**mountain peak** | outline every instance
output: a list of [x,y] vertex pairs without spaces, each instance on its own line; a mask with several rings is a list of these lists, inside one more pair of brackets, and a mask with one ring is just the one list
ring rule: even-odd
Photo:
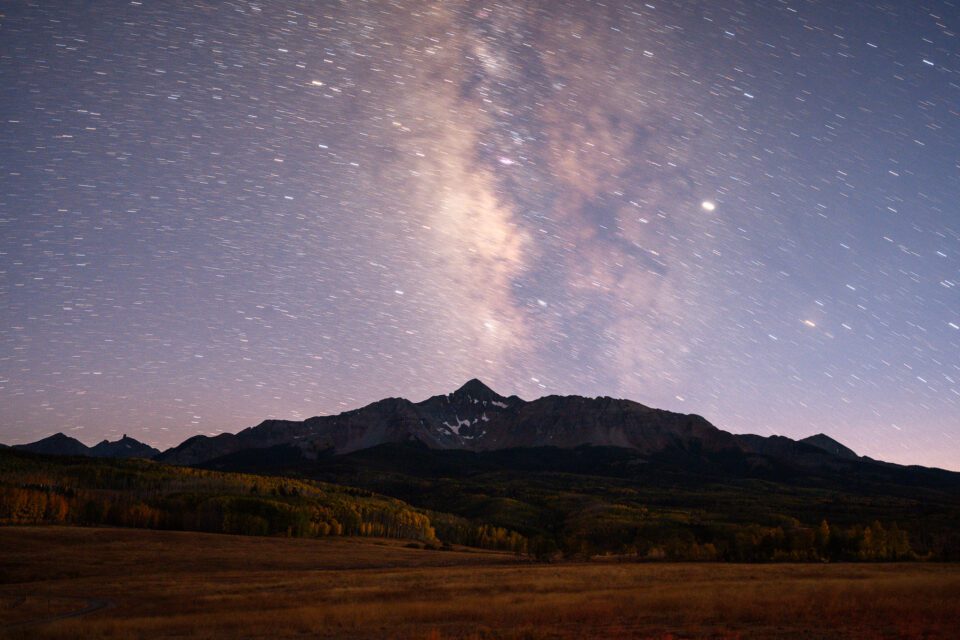
[[460,396],[468,396],[479,399],[500,398],[500,396],[477,378],[473,378],[468,381],[457,390],[453,395]]
[[89,450],[83,443],[61,432],[55,434],[32,443],[21,445],[14,445],[15,448],[35,453],[59,455],[87,455]]
[[105,439],[101,442],[90,449],[89,455],[96,457],[121,458],[151,458],[160,452],[156,449],[125,434],[121,438],[113,442]]
[[857,459],[860,457],[855,452],[834,439],[822,433],[799,440],[799,441],[816,447],[827,452],[842,458],[851,459]]

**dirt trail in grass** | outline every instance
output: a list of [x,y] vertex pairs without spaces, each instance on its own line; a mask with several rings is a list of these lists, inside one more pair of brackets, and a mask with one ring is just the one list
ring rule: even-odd
[[[6,631],[44,624],[56,621],[73,618],[78,618],[103,609],[114,606],[113,602],[105,599],[85,598],[75,597],[70,599],[85,602],[86,606],[80,609],[75,610],[31,620],[22,621],[5,625],[0,625],[0,630]],[[26,600],[27,596],[23,596],[17,599],[16,604],[20,604]],[[68,599],[61,596],[57,596],[58,599]],[[47,596],[29,596],[41,598]]]

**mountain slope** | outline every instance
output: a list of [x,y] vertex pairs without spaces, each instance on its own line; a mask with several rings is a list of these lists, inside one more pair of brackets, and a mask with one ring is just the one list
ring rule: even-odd
[[846,459],[857,459],[860,457],[852,450],[826,435],[821,433],[802,439],[801,442],[811,445],[828,452],[833,455]]
[[149,459],[159,454],[160,450],[140,442],[124,434],[121,439],[111,442],[105,439],[90,449],[88,454],[94,457],[117,458],[142,458]]
[[629,447],[646,453],[670,447],[690,448],[716,451],[741,448],[733,436],[716,428],[700,416],[679,414],[647,407],[636,402],[605,397],[596,398],[549,396],[528,402],[515,396],[503,397],[475,378],[451,394],[434,396],[418,403],[399,398],[388,398],[355,410],[332,416],[314,417],[301,422],[270,420],[235,434],[222,434],[214,437],[196,436],[158,456],[158,460],[175,464],[195,465],[247,449],[259,449],[283,445],[295,446],[308,458],[315,458],[327,451],[343,454],[384,444],[417,441],[436,449],[459,449],[475,451],[544,446],[573,447],[584,445]]
[[[156,457],[161,460],[217,472],[241,472],[328,482],[387,495],[419,508],[452,537],[482,546],[492,540],[515,549],[519,534],[534,554],[548,558],[559,549],[568,556],[582,557],[597,553],[630,553],[652,558],[754,560],[867,560],[912,558],[960,559],[960,474],[934,469],[906,467],[863,458],[823,434],[799,442],[780,436],[735,435],[718,429],[701,417],[653,409],[625,399],[549,396],[531,401],[501,396],[474,379],[456,391],[415,403],[401,398],[388,398],[342,414],[299,421],[269,420],[238,433],[194,437]],[[183,474],[208,472],[182,469]]]
[[832,464],[814,465],[806,456],[787,458],[727,449],[717,452],[670,448],[651,454],[627,447],[543,447],[471,451],[460,449],[433,449],[417,442],[385,444],[340,455],[328,454],[307,460],[297,448],[283,445],[263,450],[246,450],[204,463],[203,468],[314,479],[363,488],[397,498],[424,509],[446,512],[512,530],[573,555],[621,551],[628,548],[665,549],[668,557],[698,559],[697,545],[713,544],[722,558],[734,560],[783,559],[814,559],[816,555],[791,555],[791,548],[806,544],[824,520],[837,529],[837,547],[830,557],[855,561],[865,526],[905,530],[914,549],[920,556],[960,559],[960,540],[955,523],[960,521],[960,474],[934,469],[898,466],[866,460],[844,460],[802,443],[798,447]]
[[[107,525],[243,534],[317,537],[330,535],[381,536],[416,539],[431,543],[437,541],[432,517],[400,501],[351,488],[282,478],[270,478],[239,474],[215,473],[164,465],[145,460],[49,456],[14,450],[0,451],[0,524],[56,524]],[[452,521],[466,528],[469,524],[441,514],[440,520]]]
[[129,437],[125,433],[122,438],[114,442],[104,440],[93,447],[88,447],[78,440],[61,433],[58,433],[35,442],[21,445],[12,445],[13,449],[35,453],[51,455],[87,456],[109,458],[151,458],[159,454],[159,450]]
[[54,455],[78,455],[82,456],[89,455],[89,448],[81,442],[62,433],[62,431],[55,434],[32,443],[21,445],[12,445],[14,449],[43,454]]

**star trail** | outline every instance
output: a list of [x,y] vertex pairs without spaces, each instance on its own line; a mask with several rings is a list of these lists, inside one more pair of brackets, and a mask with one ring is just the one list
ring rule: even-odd
[[823,431],[864,455],[897,462],[960,469],[960,11],[954,2],[681,2],[577,1],[104,2],[10,2],[1,7],[0,34],[0,440],[11,445],[61,431],[90,443],[124,433],[164,448],[197,433],[235,432],[271,417],[298,419],[350,409],[389,395],[421,400],[478,376],[499,392],[530,398],[551,393],[626,397],[656,407],[698,414],[729,431],[802,437]]

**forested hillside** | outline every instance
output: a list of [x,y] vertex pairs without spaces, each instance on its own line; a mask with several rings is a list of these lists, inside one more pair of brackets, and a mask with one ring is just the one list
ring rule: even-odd
[[526,551],[526,539],[505,529],[475,524],[465,519],[441,513],[428,514],[401,501],[368,491],[318,482],[170,466],[143,460],[97,460],[83,457],[49,456],[5,450],[0,451],[0,524],[41,524],[109,525],[127,527],[186,530],[251,535],[273,535],[299,537],[338,536],[377,536],[409,539],[436,546],[447,543]]
[[960,556],[955,524],[960,510],[952,484],[937,488],[886,484],[882,492],[861,477],[845,491],[820,477],[821,484],[711,476],[652,461],[626,450],[602,448],[514,450],[484,454],[436,451],[416,446],[390,446],[286,466],[281,455],[256,457],[282,466],[254,471],[271,475],[173,466],[145,460],[107,460],[0,450],[0,524],[44,523],[115,526],[296,537],[347,536],[382,536],[409,539],[427,547],[455,544],[510,551],[543,559],[613,557],[624,559],[759,562],[778,561],[888,561],[918,559],[953,560]]
[[960,476],[936,470],[910,469],[874,463],[844,463],[838,469],[794,466],[784,460],[678,451],[649,456],[626,448],[597,447],[512,449],[488,452],[437,450],[414,444],[388,445],[306,461],[293,450],[278,448],[224,458],[211,464],[218,469],[303,477],[364,488],[402,500],[417,507],[449,513],[515,531],[527,537],[532,555],[582,558],[603,555],[648,559],[744,561],[884,561],[916,558],[960,560]]

